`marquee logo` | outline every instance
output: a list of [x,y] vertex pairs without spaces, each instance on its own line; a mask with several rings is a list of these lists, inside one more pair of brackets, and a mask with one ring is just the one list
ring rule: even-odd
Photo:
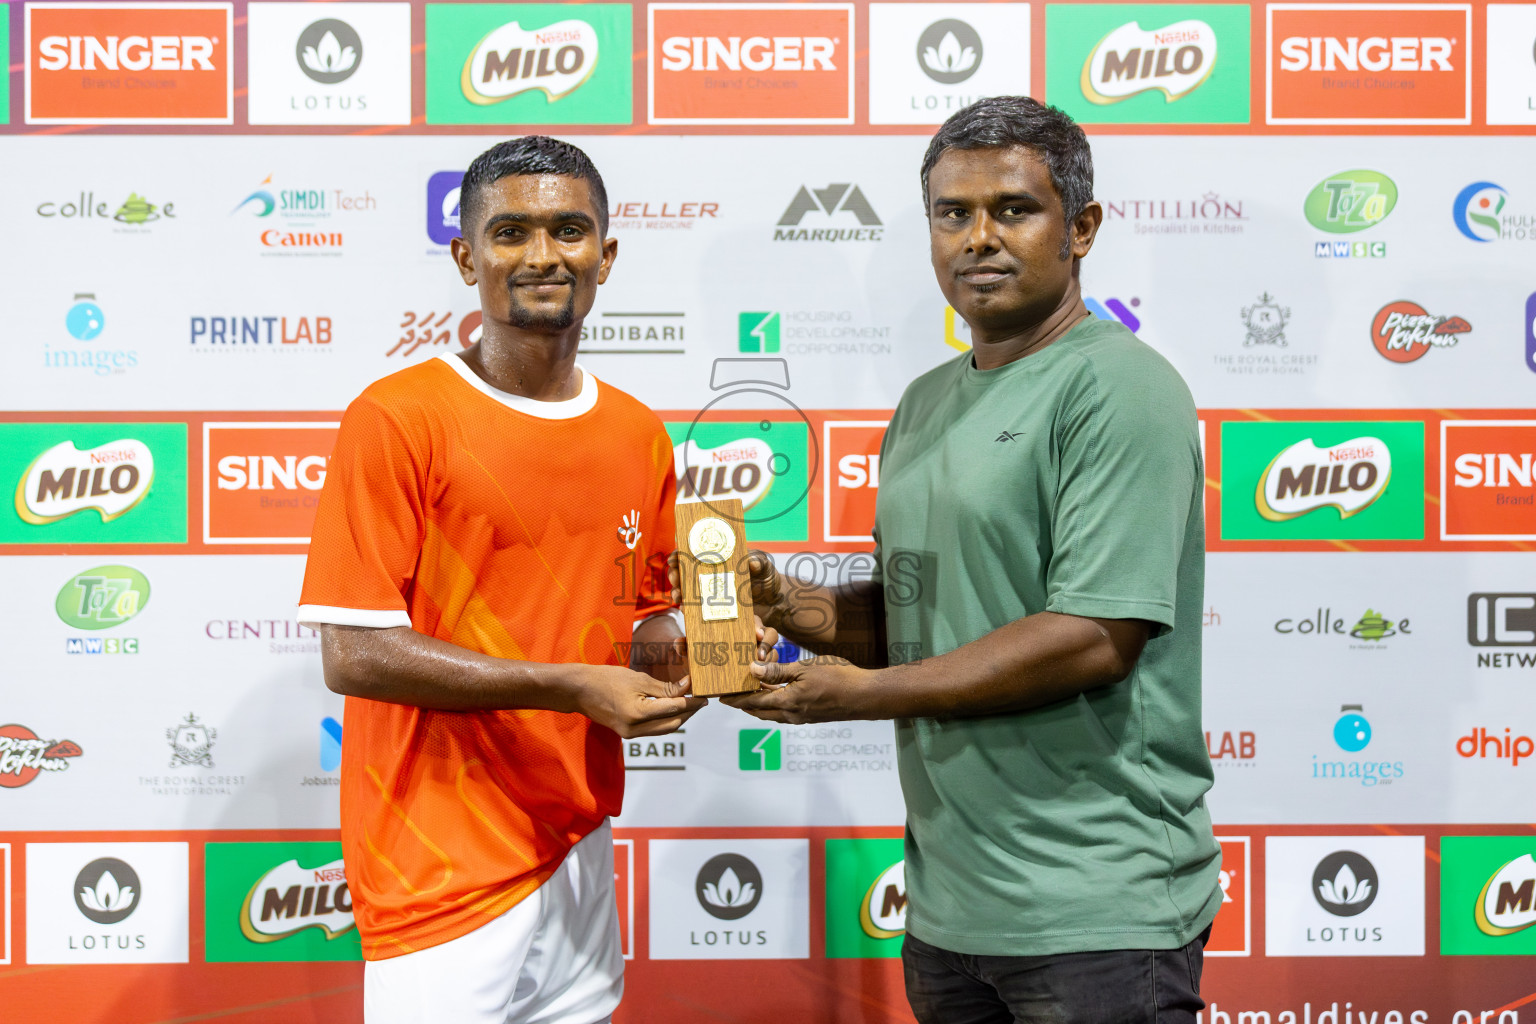
[[65,624],[77,629],[92,631],[108,629],[126,623],[142,611],[150,596],[150,584],[144,574],[128,566],[105,565],[77,574],[60,589],[55,602],[56,614]]
[[34,460],[19,483],[15,496],[16,513],[26,522],[36,525],[51,523],[89,509],[97,511],[103,522],[110,522],[131,510],[147,495],[154,478],[154,459],[149,447],[136,439],[124,438],[84,451],[77,449],[73,441],[64,441],[49,448]]
[[847,124],[853,123],[854,15],[851,3],[734,4],[654,3],[648,6],[650,49],[649,121],[655,124]]
[[1349,170],[1330,175],[1311,190],[1304,201],[1303,211],[1309,223],[1317,229],[1334,234],[1345,234],[1359,232],[1378,224],[1390,214],[1397,204],[1398,190],[1393,180],[1378,172],[1369,170]]
[[1499,868],[1486,882],[1475,906],[1475,918],[1478,929],[1486,935],[1497,937],[1515,934],[1536,925],[1536,859],[1527,853]]
[[1536,540],[1536,420],[1443,420],[1441,426],[1441,535],[1445,540]]
[[[882,221],[858,184],[844,183],[831,183],[823,188],[800,187],[779,219],[773,234],[774,241],[880,241],[883,237]],[[823,216],[846,225],[850,215],[861,227],[806,228],[800,225],[807,215],[818,215],[812,219],[819,221]]]
[[1344,519],[1359,513],[1376,501],[1385,490],[1391,475],[1391,452],[1380,438],[1366,436],[1352,439],[1328,448],[1320,448],[1309,438],[1286,447],[1272,462],[1262,475],[1255,499],[1259,514],[1273,522],[1291,519],[1325,507],[1335,507]]
[[188,2],[173,4],[136,3],[132,4],[31,3],[26,5],[26,123],[163,124],[229,124],[233,122],[232,4]]
[[1446,349],[1455,347],[1464,335],[1472,330],[1470,323],[1459,316],[1429,313],[1421,306],[1408,300],[1399,300],[1387,304],[1376,313],[1371,326],[1371,339],[1378,353],[1388,360],[1397,363],[1406,363],[1418,360],[1433,348]]
[[334,422],[212,422],[204,424],[204,542],[211,544],[307,544],[339,424]]
[[81,756],[83,752],[79,745],[68,739],[57,740],[43,739],[26,726],[13,723],[0,726],[0,788],[19,788],[32,782],[39,774],[64,772],[70,765],[70,758]]
[[570,18],[535,30],[525,30],[515,21],[492,31],[477,44],[466,59],[459,83],[465,99],[479,105],[495,104],[532,90],[543,91],[551,101],[560,99],[585,83],[598,65],[599,41],[595,29],[585,21]]
[[1176,101],[1202,84],[1216,66],[1217,40],[1214,30],[1204,21],[1190,19],[1148,31],[1135,22],[1116,27],[1095,46],[1083,66],[1080,85],[1084,96],[1094,103],[1104,105],[1119,102],[1146,91],[1159,90],[1169,102]]
[[1274,124],[1470,124],[1471,82],[1471,16],[1469,4],[1373,4],[1281,3],[1268,5],[1267,89],[1267,121]]

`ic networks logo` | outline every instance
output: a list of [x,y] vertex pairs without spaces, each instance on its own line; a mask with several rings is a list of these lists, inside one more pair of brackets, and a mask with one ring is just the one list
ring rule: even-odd
[[[823,188],[801,186],[778,221],[772,238],[776,241],[880,241],[883,237],[882,221],[858,185],[849,183],[832,183]],[[857,228],[801,228],[801,223],[807,214],[820,213],[830,218],[849,213],[861,226]]]
[[779,730],[772,728],[765,729],[746,728],[739,730],[738,747],[738,766],[741,771],[778,771],[782,769],[782,736]]
[[1130,298],[1128,304],[1117,298],[1108,298],[1102,302],[1092,297],[1084,296],[1083,301],[1087,309],[1099,319],[1117,321],[1133,332],[1140,330],[1142,322],[1132,310],[1133,306],[1138,308],[1142,301],[1136,297]]
[[[1403,762],[1354,759],[1340,759],[1324,760],[1314,754],[1311,777],[1315,780],[1347,780],[1368,788],[1380,785],[1390,785],[1394,780],[1404,778],[1405,770]],[[1373,728],[1363,714],[1363,706],[1356,704],[1341,705],[1341,715],[1334,724],[1332,734],[1336,748],[1348,754],[1359,754],[1369,746],[1373,738]]]
[[1502,237],[1500,215],[1506,205],[1507,191],[1493,182],[1479,181],[1468,185],[1458,193],[1453,203],[1453,220],[1458,230],[1466,237],[1474,241],[1483,243],[1497,241]]

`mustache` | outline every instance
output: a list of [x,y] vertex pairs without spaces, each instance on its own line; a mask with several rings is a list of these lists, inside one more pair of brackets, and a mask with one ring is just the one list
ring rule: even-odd
[[517,276],[509,279],[509,286],[533,284],[573,284],[577,281],[574,275],[566,273],[547,276],[535,276],[527,275]]

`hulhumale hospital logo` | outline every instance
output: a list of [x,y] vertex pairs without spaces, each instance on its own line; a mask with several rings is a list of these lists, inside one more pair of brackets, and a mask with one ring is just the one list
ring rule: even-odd
[[1479,181],[1468,185],[1457,194],[1451,207],[1454,225],[1465,238],[1482,243],[1516,240],[1530,240],[1536,237],[1536,218],[1526,215],[1507,213],[1508,193],[1501,185],[1487,181]]

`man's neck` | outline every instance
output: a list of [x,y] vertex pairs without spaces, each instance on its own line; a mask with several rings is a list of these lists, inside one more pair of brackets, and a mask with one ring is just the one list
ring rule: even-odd
[[481,379],[498,390],[539,401],[564,401],[577,397],[582,387],[581,373],[576,367],[577,346],[582,325],[579,320],[569,328],[551,332],[539,332],[507,325],[493,324],[487,320],[484,324],[481,341],[462,353],[462,358]]
[[1060,303],[1043,320],[1015,329],[1004,329],[993,334],[973,327],[972,332],[974,365],[981,370],[992,370],[1041,351],[1064,336],[1089,313],[1082,299],[1079,285],[1075,273],[1071,284]]

